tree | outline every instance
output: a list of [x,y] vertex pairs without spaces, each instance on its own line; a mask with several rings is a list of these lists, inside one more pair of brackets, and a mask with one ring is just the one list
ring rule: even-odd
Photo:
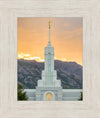
[[24,92],[23,86],[20,84],[18,84],[17,91],[17,98],[19,101],[22,100],[28,100],[28,98],[26,94],[26,92]]
[[78,98],[79,101],[83,100],[83,92],[81,92],[81,95],[79,99]]

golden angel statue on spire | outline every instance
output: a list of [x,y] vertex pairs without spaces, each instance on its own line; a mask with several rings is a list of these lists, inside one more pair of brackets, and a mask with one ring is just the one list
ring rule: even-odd
[[49,29],[50,27],[51,22],[49,20]]

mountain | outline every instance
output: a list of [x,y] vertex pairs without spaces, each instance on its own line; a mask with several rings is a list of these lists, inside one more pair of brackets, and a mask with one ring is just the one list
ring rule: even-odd
[[[55,60],[54,62],[55,66],[55,70],[57,71],[57,79],[61,80],[62,87],[65,89],[65,88],[72,89],[72,88],[74,89],[78,89],[82,88],[82,66],[78,64],[75,62],[63,62],[59,60]],[[24,88],[29,89],[33,89],[37,86],[37,82],[40,78],[41,80],[41,75],[42,71],[44,68],[44,63],[42,62],[38,62],[34,60],[28,60],[18,59],[18,83],[21,83],[22,84]]]

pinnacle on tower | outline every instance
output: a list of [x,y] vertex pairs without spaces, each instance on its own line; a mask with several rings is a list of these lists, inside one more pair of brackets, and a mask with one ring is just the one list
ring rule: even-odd
[[51,46],[50,37],[50,26],[51,22],[49,20],[48,24],[49,22],[49,37],[48,46]]
[[50,30],[50,26],[51,22],[49,20],[49,28]]

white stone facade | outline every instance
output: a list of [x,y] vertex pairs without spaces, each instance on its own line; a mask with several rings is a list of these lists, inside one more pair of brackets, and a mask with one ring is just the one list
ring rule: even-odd
[[[78,101],[78,99],[79,99],[81,95],[82,89],[62,89],[62,98],[58,101]],[[58,99],[56,94],[58,93],[51,91],[53,90],[49,90],[49,88],[47,92],[47,89],[45,89],[41,94],[40,92],[41,96],[41,100],[40,98],[40,94],[39,97],[39,99],[37,100],[41,101],[45,101],[45,97],[47,93],[49,93],[53,94],[53,101],[57,101],[60,97]],[[27,94],[29,102],[30,101],[36,101],[36,89],[24,89],[24,90]]]
[[48,45],[49,46],[45,47],[45,66],[43,71],[42,72],[42,79],[40,80],[38,80],[38,84],[36,88],[36,100],[44,100],[48,99],[46,97],[47,94],[50,94],[52,97],[53,102],[55,100],[62,100],[62,92],[61,81],[59,80],[57,80],[57,73],[55,69],[54,71],[54,47],[51,46],[50,37],[50,25],[49,27],[49,40]]
[[38,87],[61,87],[61,81],[59,80],[57,80],[57,73],[55,69],[54,71],[54,47],[51,46],[51,45],[47,45],[49,46],[45,47],[45,68],[42,72],[42,80],[39,80],[38,83]]

